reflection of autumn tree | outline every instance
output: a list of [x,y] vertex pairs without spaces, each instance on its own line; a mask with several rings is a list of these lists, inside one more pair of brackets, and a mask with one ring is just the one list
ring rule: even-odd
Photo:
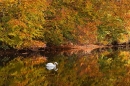
[[46,59],[45,57],[39,56],[37,57],[28,58],[18,57],[11,61],[3,67],[0,68],[0,84],[1,86],[3,85],[8,86],[12,85],[10,86],[22,86],[29,85],[29,86],[42,84],[42,82],[45,82],[45,69],[44,67],[39,64],[41,64],[45,63]]
[[58,66],[59,71],[58,69],[56,76],[54,76],[52,77],[56,79],[51,79],[53,80],[49,82],[51,83],[52,81],[53,83],[56,82],[55,84],[59,86],[61,86],[58,84],[62,84],[62,86],[67,86],[65,85],[74,86],[82,85],[89,86],[93,86],[91,85],[98,86],[105,86],[116,85],[118,84],[119,86],[125,83],[124,82],[124,81],[128,82],[127,84],[129,84],[129,72],[129,67],[126,66],[127,62],[128,62],[128,58],[125,58],[130,54],[121,54],[122,51],[117,51],[113,52],[107,51],[103,51],[105,52],[101,52],[101,54],[93,53],[93,55],[89,54],[90,55],[81,56],[79,57],[75,55],[74,54],[70,56],[68,56],[60,55],[55,57],[59,57],[54,60],[58,61],[59,65]]
[[58,74],[54,77],[57,78],[52,80],[55,80],[51,82],[54,82],[56,80],[58,86],[60,86],[61,83],[62,85],[63,86],[73,86],[84,85],[88,85],[93,83],[92,81],[96,82],[99,76],[100,78],[101,74],[99,71],[98,58],[98,57],[95,53],[94,56],[90,55],[83,56],[79,57],[75,55],[69,56],[70,57],[62,56],[58,56],[57,60],[58,60],[59,65],[58,66],[59,70],[57,72]]
[[[79,80],[83,81],[81,82],[83,83],[79,83],[85,85],[90,85],[93,83],[91,82],[95,82],[93,84],[97,82],[98,79],[101,75],[99,68],[98,60],[98,56],[95,54],[91,55],[81,57],[79,60],[77,60],[76,66],[75,65],[77,73],[79,76]],[[76,67],[77,65],[79,67]]]
[[58,62],[58,67],[57,65],[58,71],[53,71],[55,70],[47,71],[49,70],[45,69],[45,65],[46,59],[42,56],[39,55],[35,56],[31,55],[33,56],[27,58],[19,57],[12,60],[7,64],[3,67],[0,67],[0,85],[7,85],[5,86],[11,85],[15,86],[16,85],[24,85],[22,86],[28,85],[32,86],[33,85],[41,85],[46,86],[50,85],[59,86],[104,86],[116,86],[116,85],[120,86],[124,85],[125,86],[129,86],[130,84],[129,80],[130,78],[130,74],[129,76],[130,70],[130,59],[129,61],[130,52],[128,51],[119,51],[107,50],[99,53],[95,52],[91,53],[93,54],[88,54],[84,55],[80,53],[74,54],[70,55],[72,56],[64,55],[63,53],[55,56],[52,58],[53,57],[48,58],[50,62]]
[[[130,52],[128,51],[120,51],[119,55],[122,56],[122,60],[126,62],[127,64],[126,63],[124,70],[125,68],[126,74],[124,74],[124,77],[119,77],[119,79],[117,83],[115,83],[119,86],[123,86],[121,85],[128,86],[130,85],[130,80],[129,82],[130,78]],[[122,69],[123,71],[123,68]]]
[[127,54],[122,54],[121,55],[122,51],[114,51],[116,52],[112,52],[110,53],[106,52],[105,51],[106,55],[102,54],[104,53],[100,54],[99,62],[100,64],[100,71],[102,72],[103,76],[101,80],[103,80],[104,83],[102,84],[107,86],[112,85],[117,85],[121,86],[123,84],[124,86],[124,84],[119,82],[122,82],[123,78],[125,78],[127,75],[128,70],[127,72],[127,65],[126,67],[128,60],[127,58],[126,60],[126,58],[128,54],[126,55]]

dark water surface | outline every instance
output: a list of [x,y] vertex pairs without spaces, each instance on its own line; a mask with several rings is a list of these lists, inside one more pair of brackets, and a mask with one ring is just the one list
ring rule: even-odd
[[[48,53],[38,52],[32,53],[29,55],[5,55],[1,55],[0,60],[0,86],[130,86],[130,51],[125,49],[126,50],[118,50],[109,49],[105,50],[101,50],[101,51],[96,50],[91,53],[89,53],[82,51],[70,51],[58,53]],[[55,68],[51,67],[50,71],[46,68],[46,64],[50,62],[53,62],[51,63],[57,62],[58,64]],[[59,70],[54,70],[57,69]]]

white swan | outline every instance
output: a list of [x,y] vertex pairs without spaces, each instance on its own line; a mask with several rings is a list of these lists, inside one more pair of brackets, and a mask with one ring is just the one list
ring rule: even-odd
[[47,63],[46,66],[47,69],[50,70],[54,69],[56,72],[58,69],[59,68],[55,68],[57,67],[55,66],[59,64],[56,62],[52,63]]

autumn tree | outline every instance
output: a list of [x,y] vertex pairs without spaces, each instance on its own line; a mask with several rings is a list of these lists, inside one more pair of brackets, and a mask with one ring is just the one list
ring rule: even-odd
[[[123,34],[124,35],[126,34],[125,23],[125,18],[123,17],[125,13],[127,13],[129,9],[129,2],[128,0],[122,1],[109,1],[99,0],[101,1],[93,0],[86,0],[74,1],[62,0],[58,1],[54,0],[50,2],[49,7],[45,12],[46,18],[46,22],[45,27],[49,28],[51,30],[47,30],[46,34],[45,35],[45,41],[46,39],[47,43],[54,44],[60,44],[65,43],[69,41],[78,44],[88,44],[92,43],[97,44],[95,43],[102,44],[110,44],[114,41],[119,41],[120,43],[121,39],[119,38],[124,38]],[[47,36],[51,35],[50,36],[50,37]],[[52,34],[53,32],[53,36]]]
[[44,10],[46,9],[47,5],[45,0],[28,0],[30,1],[22,0],[9,0],[11,1],[5,0],[0,2],[0,15],[1,13],[0,20],[0,42],[1,40],[2,44],[9,45],[11,47],[19,49],[20,48],[32,46],[33,42],[39,40],[37,41],[41,41],[42,38],[43,40],[43,36],[44,28],[41,26],[43,25],[45,21],[43,13]]
[[128,0],[116,0],[112,1],[108,0],[107,1],[101,0],[81,0],[77,1],[69,0],[59,0],[61,1],[53,0],[9,0],[11,1],[5,0],[1,0],[0,3],[0,42],[2,46],[2,47],[7,45],[11,47],[19,49],[22,48],[28,48],[33,46],[40,47],[45,46],[45,42],[48,45],[52,45],[59,46],[59,45],[72,43],[77,44],[110,44],[116,41],[120,43],[128,40],[122,40],[123,38],[127,39],[129,35],[129,32],[128,27],[124,27],[128,24],[126,20],[126,14],[128,14],[130,9],[130,5],[129,7],[130,1]]

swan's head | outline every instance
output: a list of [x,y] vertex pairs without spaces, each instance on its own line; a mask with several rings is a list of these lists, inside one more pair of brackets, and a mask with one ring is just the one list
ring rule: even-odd
[[56,65],[58,65],[58,63],[56,62],[53,63]]

